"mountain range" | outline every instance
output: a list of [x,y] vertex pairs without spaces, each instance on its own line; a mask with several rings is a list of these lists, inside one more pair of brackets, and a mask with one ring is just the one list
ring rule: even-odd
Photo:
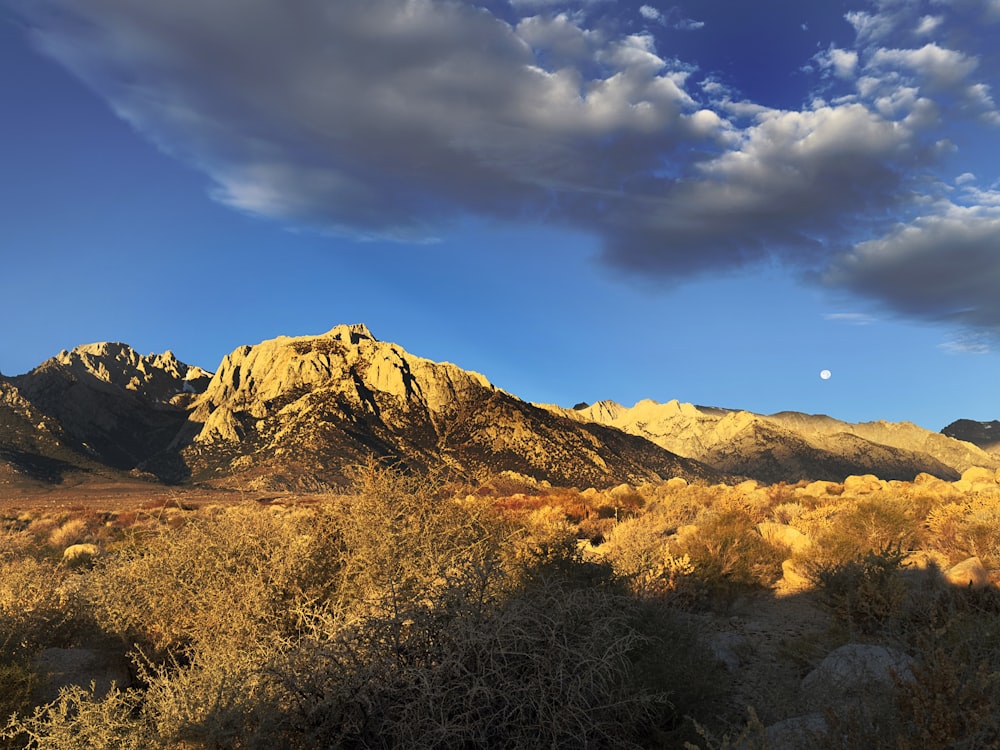
[[938,434],[909,423],[846,423],[828,417],[787,412],[766,416],[743,411],[646,400],[628,408],[609,401],[569,408],[527,403],[471,371],[414,356],[395,344],[377,340],[363,324],[339,325],[323,335],[278,338],[233,350],[212,373],[179,361],[172,353],[141,355],[123,343],[98,343],[63,352],[23,375],[0,378],[0,486],[28,482],[54,485],[70,477],[141,478],[160,483],[255,489],[324,490],[345,483],[351,467],[373,455],[418,471],[437,471],[470,482],[507,471],[564,486],[606,486],[678,477],[691,481],[719,482],[748,478],[768,483],[842,479],[853,474],[874,474],[884,479],[912,479],[921,472],[951,480],[971,466],[1000,469],[999,424],[959,420]]

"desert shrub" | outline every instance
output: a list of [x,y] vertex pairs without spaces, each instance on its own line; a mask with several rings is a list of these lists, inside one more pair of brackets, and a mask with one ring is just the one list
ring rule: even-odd
[[935,548],[952,555],[964,544],[961,538],[965,516],[965,505],[953,502],[948,502],[928,510],[925,523],[930,533],[930,541]]
[[850,725],[834,726],[837,734],[830,746],[883,748],[920,747],[935,750],[996,747],[1000,742],[1000,721],[995,709],[1000,696],[1000,596],[995,589],[970,589],[938,583],[912,592],[907,615],[897,635],[901,644],[916,657],[912,680],[898,681],[892,721],[887,721],[880,727]]
[[611,564],[616,574],[626,580],[635,594],[660,600],[690,604],[696,594],[690,577],[695,570],[687,554],[673,554],[667,534],[674,530],[666,526],[662,517],[651,512],[619,523],[611,532],[604,547],[606,558]]
[[16,740],[20,746],[32,750],[144,750],[155,747],[150,734],[135,715],[141,703],[137,691],[111,690],[107,696],[100,698],[91,690],[78,686],[72,686],[62,691],[58,700],[52,704],[37,708],[29,716],[13,715],[2,733],[7,740]]
[[775,522],[792,525],[806,510],[805,506],[798,502],[785,502],[775,506],[772,510],[772,518]]
[[732,594],[742,587],[766,587],[778,580],[782,574],[783,552],[767,543],[755,529],[752,517],[743,510],[704,513],[698,518],[697,529],[693,534],[684,536],[677,544],[677,553],[687,555],[693,568],[693,577],[711,593]]
[[850,561],[873,550],[884,550],[891,546],[909,550],[918,545],[922,535],[922,522],[916,519],[903,499],[880,496],[862,499],[846,507],[841,507],[838,512],[830,516],[825,526],[821,526],[815,533],[817,552],[823,556],[825,562],[837,563]]
[[50,532],[48,540],[50,546],[58,550],[62,549],[73,544],[84,542],[89,540],[89,532],[87,523],[83,518],[75,517],[66,521],[57,528]]
[[0,654],[14,655],[33,651],[47,646],[64,645],[80,627],[83,618],[81,604],[72,585],[71,575],[51,563],[27,557],[0,564]]
[[996,747],[1000,744],[1000,720],[995,709],[1000,699],[1000,667],[992,654],[985,653],[981,643],[976,647],[957,650],[938,646],[921,653],[921,662],[913,670],[914,680],[899,685],[899,714],[910,746],[936,750]]
[[820,590],[825,604],[837,618],[851,629],[866,633],[872,633],[891,620],[903,616],[907,597],[906,586],[899,573],[905,553],[898,547],[889,545],[878,551],[871,551],[845,562],[812,566],[810,574]]
[[510,564],[513,559],[527,554],[526,549],[537,550],[542,558],[568,546],[575,551],[575,537],[559,511],[546,512],[532,528],[535,535],[518,534],[495,513],[488,502],[460,502],[438,497],[434,483],[370,464],[359,469],[355,490],[333,509],[340,554],[340,568],[330,597],[343,612],[349,610],[356,616],[401,612],[413,604],[435,599],[441,591],[451,591],[458,582],[470,587],[468,595],[486,601],[497,594],[497,590],[513,581],[499,573],[500,566]]
[[402,638],[393,621],[376,619],[303,642],[283,669],[289,694],[299,697],[291,720],[301,747],[332,744],[347,747],[603,747],[646,747],[651,736],[676,729],[686,713],[698,713],[714,686],[712,659],[697,648],[694,636],[672,621],[644,619],[642,605],[612,583],[580,585],[558,565],[547,566],[524,587],[486,612],[427,610],[409,613]]
[[[16,713],[23,713],[31,710],[34,704],[33,693],[40,681],[39,677],[31,668],[25,659],[8,659],[8,657],[0,657],[0,720],[4,720]],[[24,742],[18,742],[15,736],[3,738],[0,730],[0,748],[24,747]]]
[[113,554],[102,558],[90,577],[89,593],[98,621],[106,630],[155,653],[176,652],[199,642],[234,640],[252,648],[263,641],[266,633],[294,628],[288,606],[298,598],[319,597],[338,566],[338,550],[325,515],[319,514],[308,523],[247,504],[207,516],[196,517],[177,529],[162,527],[147,534],[135,534]]
[[[33,556],[37,548],[36,540],[24,530],[18,529],[9,529],[0,532],[0,564],[17,560],[27,557]],[[21,525],[15,521],[14,525]]]
[[165,663],[148,663],[141,665],[140,675],[145,685],[138,714],[140,730],[150,745],[171,748],[273,748],[285,744],[282,735],[282,719],[270,667],[271,658],[236,650],[198,650],[189,664]]
[[1000,500],[994,496],[976,496],[969,501],[965,509],[965,514],[958,532],[957,546],[964,552],[977,556],[989,567],[1000,566]]
[[174,529],[164,526],[137,530],[86,573],[75,574],[53,565],[48,568],[83,584],[102,629],[137,645],[138,686],[97,697],[92,690],[69,688],[54,703],[11,721],[6,736],[29,748],[249,748],[596,747],[600,748],[668,746],[683,728],[685,716],[709,717],[720,687],[716,663],[672,610],[639,598],[608,565],[581,562],[565,513],[527,517],[521,526],[498,514],[487,497],[453,501],[431,483],[370,464],[360,469],[353,492],[306,508],[279,510],[252,505],[198,511]]

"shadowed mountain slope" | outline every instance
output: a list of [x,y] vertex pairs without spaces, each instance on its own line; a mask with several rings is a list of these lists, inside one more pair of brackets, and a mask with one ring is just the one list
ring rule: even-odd
[[1000,421],[996,420],[985,422],[963,419],[953,422],[942,429],[942,435],[975,444],[986,451],[995,454],[1000,454]]
[[48,360],[26,374],[10,379],[31,407],[57,425],[65,443],[78,455],[116,470],[145,470],[147,462],[170,445],[187,420],[186,403],[195,392],[207,384],[209,373],[179,362],[172,353],[143,356],[121,343],[99,343],[78,347]]

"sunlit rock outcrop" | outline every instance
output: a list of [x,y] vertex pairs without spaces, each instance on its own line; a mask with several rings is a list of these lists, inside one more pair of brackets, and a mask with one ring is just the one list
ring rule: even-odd
[[321,484],[341,482],[345,468],[371,454],[418,469],[445,468],[460,476],[471,477],[507,470],[564,484],[607,484],[682,476],[693,478],[715,476],[713,472],[693,461],[684,461],[646,440],[595,424],[583,424],[529,405],[497,388],[480,374],[412,355],[397,345],[377,340],[364,325],[340,325],[320,336],[282,337],[239,348],[225,358],[203,394],[194,402],[182,457],[197,477],[222,481],[232,474],[233,461],[241,459],[234,482],[296,487],[303,476]]

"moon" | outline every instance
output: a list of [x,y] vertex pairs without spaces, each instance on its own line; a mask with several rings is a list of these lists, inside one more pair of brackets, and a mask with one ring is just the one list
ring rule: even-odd
[[828,369],[823,369],[820,373],[820,378],[824,380],[830,379],[832,375],[831,371]]

